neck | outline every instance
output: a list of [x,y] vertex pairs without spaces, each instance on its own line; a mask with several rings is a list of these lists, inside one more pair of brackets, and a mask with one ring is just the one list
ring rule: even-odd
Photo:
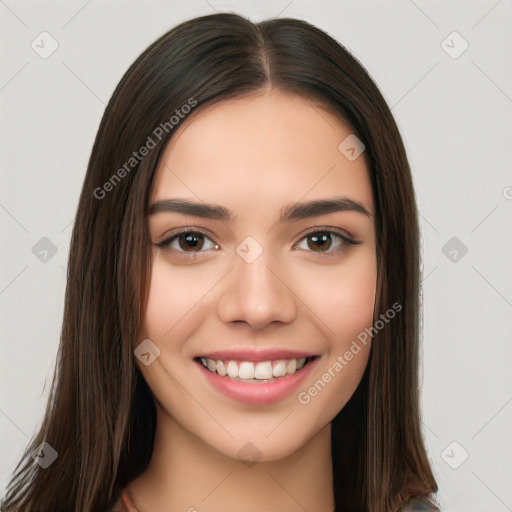
[[127,489],[130,497],[139,512],[166,512],[173,510],[211,512],[259,512],[267,510],[279,510],[289,512],[302,512],[307,509],[321,512],[331,512],[335,509],[332,478],[331,431],[330,424],[317,433],[304,445],[287,457],[277,460],[252,463],[233,459],[219,452],[185,429],[157,405],[157,425],[151,461],[145,472],[132,482]]

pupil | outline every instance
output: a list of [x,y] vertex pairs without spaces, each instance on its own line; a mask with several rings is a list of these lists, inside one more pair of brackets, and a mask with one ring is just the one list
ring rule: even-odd
[[202,238],[202,235],[197,235],[190,233],[191,234],[182,235],[185,240],[186,245],[180,244],[182,249],[193,248],[201,248],[202,244],[199,240],[199,238]]
[[[315,234],[316,235],[311,235],[311,240],[316,244],[321,244],[319,245],[325,244],[325,242],[331,242],[330,235],[329,233],[321,233],[320,236]],[[330,243],[329,243],[327,247],[325,248],[330,248]]]

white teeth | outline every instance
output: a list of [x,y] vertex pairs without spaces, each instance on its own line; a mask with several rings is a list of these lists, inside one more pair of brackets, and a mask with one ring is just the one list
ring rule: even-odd
[[295,373],[297,364],[297,362],[295,359],[291,359],[286,366],[286,368],[287,374],[291,374]]
[[209,358],[201,357],[201,363],[209,370],[221,376],[227,376],[232,379],[245,380],[250,381],[267,380],[293,374],[305,366],[306,358],[266,361],[261,361],[256,363],[248,361],[242,361],[238,362],[233,360],[226,361],[220,360],[214,360]]
[[[238,377],[245,380],[254,379],[255,377],[255,367],[253,363],[249,362],[242,362],[239,364],[238,373]],[[256,378],[260,378],[262,377],[258,377]]]
[[273,373],[272,364],[269,360],[264,362],[258,362],[255,367],[255,371],[254,378],[262,380],[266,379],[270,379],[273,377]]
[[223,361],[221,360],[217,360],[216,364],[216,368],[217,372],[220,376],[225,376],[227,373],[227,371]]
[[230,378],[234,378],[238,377],[238,364],[234,361],[229,361],[228,365],[227,366],[227,374]]
[[286,369],[286,362],[282,360],[278,360],[280,361],[277,361],[273,368],[273,376],[276,377],[281,377],[286,375],[287,374]]

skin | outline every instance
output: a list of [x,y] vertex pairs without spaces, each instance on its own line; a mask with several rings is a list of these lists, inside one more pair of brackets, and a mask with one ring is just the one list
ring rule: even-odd
[[[272,88],[260,93],[223,102],[210,109],[191,114],[174,135],[161,158],[150,194],[150,205],[163,199],[180,198],[221,205],[233,211],[237,218],[233,223],[167,212],[152,214],[148,219],[153,255],[150,290],[143,331],[135,346],[149,338],[161,353],[148,367],[135,359],[157,403],[157,429],[153,454],[148,469],[126,489],[140,512],[198,511],[253,512],[265,510],[333,512],[333,503],[330,423],[356,390],[367,363],[371,344],[364,345],[348,364],[305,406],[297,401],[298,392],[310,388],[349,348],[360,332],[371,326],[377,273],[372,191],[364,156],[350,162],[337,147],[352,132],[347,123],[311,102]],[[239,346],[299,349],[321,355],[319,362],[300,389],[278,403],[266,406],[246,405],[222,395],[207,383],[192,358],[200,353]],[[372,213],[369,217],[354,211],[337,212],[280,224],[276,222],[282,207],[296,202],[330,198],[342,195],[360,203]],[[162,249],[154,246],[184,227],[202,229],[216,239],[219,249],[206,237],[198,250],[187,244],[183,236]],[[249,264],[236,253],[236,247],[249,235],[261,245],[263,253]],[[315,244],[310,235],[328,226],[361,243],[351,246],[334,234],[325,244]],[[261,459],[249,467],[236,453],[249,442],[258,447]],[[196,252],[194,260],[179,255]]]

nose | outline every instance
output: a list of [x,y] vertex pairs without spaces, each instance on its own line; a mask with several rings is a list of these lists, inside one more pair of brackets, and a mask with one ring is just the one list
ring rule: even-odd
[[274,322],[291,323],[297,316],[297,299],[293,292],[293,283],[288,282],[289,278],[286,272],[280,272],[275,264],[270,261],[265,250],[255,261],[249,263],[236,254],[233,263],[234,267],[226,276],[218,305],[218,315],[224,323],[239,322],[245,322],[255,329],[261,329]]

